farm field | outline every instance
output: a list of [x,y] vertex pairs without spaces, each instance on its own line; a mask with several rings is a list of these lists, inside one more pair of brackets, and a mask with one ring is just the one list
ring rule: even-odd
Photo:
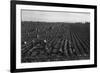
[[56,61],[60,61],[77,60],[83,60],[90,59],[90,23],[86,22],[88,23],[71,23],[55,22],[34,22],[28,21],[25,21],[21,22],[21,61],[22,63],[33,62],[43,62]]

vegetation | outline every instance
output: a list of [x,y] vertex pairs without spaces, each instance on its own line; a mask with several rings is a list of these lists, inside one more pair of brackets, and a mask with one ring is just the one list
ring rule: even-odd
[[76,60],[89,59],[90,57],[90,23],[86,22],[87,23],[66,23],[58,22],[60,23],[54,22],[56,23],[46,22],[33,22],[23,21],[25,22],[21,22],[21,61],[22,63],[29,62],[40,62],[55,61],[59,61]]

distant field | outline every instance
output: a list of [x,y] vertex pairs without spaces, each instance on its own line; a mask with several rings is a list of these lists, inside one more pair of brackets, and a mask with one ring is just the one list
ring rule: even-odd
[[22,63],[29,62],[39,62],[56,61],[61,61],[74,60],[78,60],[89,59],[90,57],[90,23],[62,23],[58,22],[60,23],[43,22],[29,22],[23,21],[25,22],[21,22],[21,61]]

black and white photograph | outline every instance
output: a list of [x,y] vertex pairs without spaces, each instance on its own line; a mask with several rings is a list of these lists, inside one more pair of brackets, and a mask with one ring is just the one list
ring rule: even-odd
[[96,16],[96,6],[88,5],[68,4],[53,3],[39,2],[35,2],[15,1],[13,2],[12,0],[11,17],[11,71],[19,72],[26,71],[36,71],[49,70],[68,69],[81,68],[96,67],[97,65],[97,61],[96,50],[97,52],[96,43],[96,25],[97,27],[96,21],[97,23]]
[[31,10],[21,10],[21,19],[22,17],[21,24],[21,61],[22,63],[33,62],[41,62],[58,61],[62,61],[77,60],[81,60],[90,59],[90,13],[82,12],[70,12],[64,11],[66,12],[52,11],[45,11],[37,10],[39,11]]

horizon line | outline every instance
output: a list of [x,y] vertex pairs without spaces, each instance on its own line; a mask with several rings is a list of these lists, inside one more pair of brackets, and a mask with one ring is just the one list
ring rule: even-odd
[[91,23],[89,21],[81,22],[57,22],[45,21],[20,21],[23,22],[41,22],[52,23]]

